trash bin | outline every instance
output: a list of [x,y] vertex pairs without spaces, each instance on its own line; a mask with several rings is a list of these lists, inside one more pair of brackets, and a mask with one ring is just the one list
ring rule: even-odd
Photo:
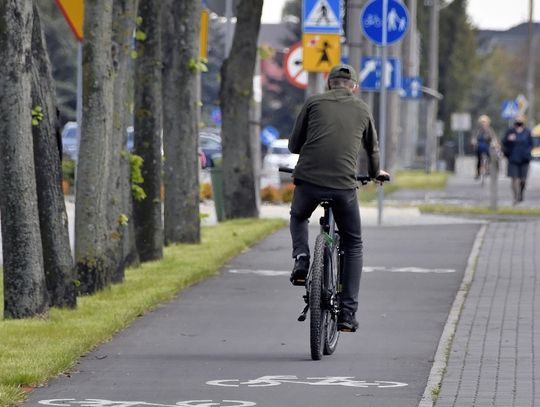
[[223,186],[223,182],[222,159],[221,154],[212,155],[212,159],[214,166],[210,168],[210,172],[212,188],[212,192],[215,206],[217,220],[219,222],[224,220],[224,209]]

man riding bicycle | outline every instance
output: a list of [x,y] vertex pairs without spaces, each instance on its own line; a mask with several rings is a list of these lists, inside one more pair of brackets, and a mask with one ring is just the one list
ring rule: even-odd
[[357,88],[357,74],[351,66],[342,64],[332,68],[328,78],[328,92],[308,98],[297,118],[289,142],[289,151],[299,154],[299,159],[293,173],[294,182],[296,186],[291,207],[290,229],[295,262],[291,277],[292,285],[304,285],[308,274],[310,254],[308,239],[308,219],[321,201],[326,199],[331,200],[335,218],[340,234],[344,256],[341,301],[341,309],[338,319],[338,329],[342,331],[355,331],[358,325],[355,316],[358,305],[358,293],[363,262],[361,228],[357,191],[356,171],[362,146],[367,153],[368,175],[373,179],[388,177],[388,173],[379,169],[379,153],[378,142],[372,116],[367,105],[352,94]]

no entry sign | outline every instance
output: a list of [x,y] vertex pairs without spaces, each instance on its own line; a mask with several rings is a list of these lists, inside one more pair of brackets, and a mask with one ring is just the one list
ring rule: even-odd
[[284,56],[284,62],[283,64],[287,80],[294,86],[301,89],[306,89],[308,81],[308,77],[307,73],[303,67],[303,52],[302,43],[298,42],[291,46],[288,51]]

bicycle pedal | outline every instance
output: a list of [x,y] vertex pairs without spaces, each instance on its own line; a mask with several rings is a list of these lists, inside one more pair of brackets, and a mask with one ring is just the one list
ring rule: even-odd
[[309,305],[306,305],[302,312],[298,318],[297,320],[300,322],[304,322],[306,319],[307,314],[309,307]]

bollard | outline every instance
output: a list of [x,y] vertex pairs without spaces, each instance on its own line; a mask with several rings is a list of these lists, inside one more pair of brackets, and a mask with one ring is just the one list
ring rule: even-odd
[[491,149],[490,154],[491,158],[491,162],[489,167],[490,173],[490,209],[494,211],[498,210],[498,181],[500,166],[500,159],[498,151]]

